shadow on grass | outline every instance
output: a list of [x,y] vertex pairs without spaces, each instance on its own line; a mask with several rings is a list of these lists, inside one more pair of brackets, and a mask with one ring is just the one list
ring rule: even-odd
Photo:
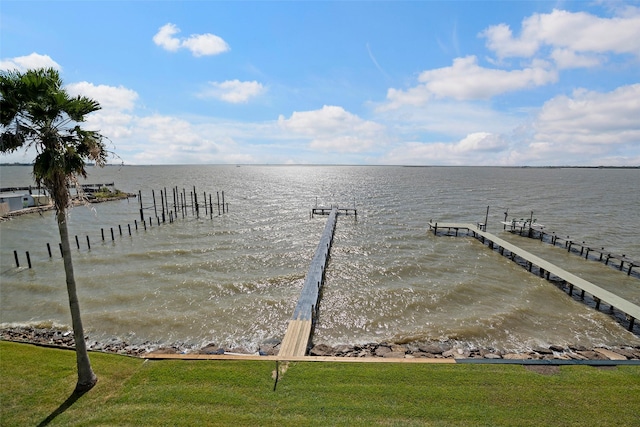
[[48,417],[38,424],[38,427],[45,426],[52,422],[55,418],[63,413],[73,405],[78,399],[84,395],[88,391],[74,391],[55,411],[51,413]]

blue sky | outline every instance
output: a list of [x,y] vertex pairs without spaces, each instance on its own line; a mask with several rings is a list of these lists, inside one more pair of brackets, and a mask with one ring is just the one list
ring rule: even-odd
[[[321,1],[252,2],[194,1],[2,1],[0,8],[0,69],[25,69],[45,66],[59,69],[69,91],[95,98],[104,108],[90,116],[85,127],[100,131],[109,138],[109,148],[126,164],[361,164],[534,166],[547,165],[640,165],[640,1],[413,1],[409,2]],[[0,156],[2,162],[29,162],[35,154],[21,152]]]

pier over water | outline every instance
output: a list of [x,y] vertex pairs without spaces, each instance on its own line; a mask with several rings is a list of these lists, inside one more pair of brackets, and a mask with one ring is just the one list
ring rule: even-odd
[[484,224],[477,225],[462,223],[440,223],[431,221],[428,225],[435,235],[440,231],[445,230],[449,231],[454,230],[456,236],[463,230],[487,244],[492,249],[497,249],[500,254],[509,257],[514,261],[516,257],[522,258],[526,264],[530,273],[535,265],[538,269],[539,275],[549,280],[551,275],[556,277],[568,284],[569,294],[573,295],[574,287],[580,289],[580,296],[583,300],[586,292],[592,296],[596,304],[595,309],[599,309],[602,302],[609,304],[611,313],[616,309],[624,314],[628,322],[627,329],[633,332],[635,320],[640,318],[640,307],[596,285],[573,274],[519,247],[483,230]]
[[281,345],[279,356],[305,356],[313,325],[316,319],[320,292],[323,284],[338,215],[338,207],[322,208],[322,213],[328,213],[327,221],[309,268],[299,299]]

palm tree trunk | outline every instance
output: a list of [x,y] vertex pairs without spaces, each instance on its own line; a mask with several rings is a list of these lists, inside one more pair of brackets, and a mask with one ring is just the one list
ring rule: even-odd
[[89,358],[86,346],[80,312],[80,308],[76,290],[76,286],[72,261],[66,218],[66,209],[60,209],[57,213],[57,220],[62,247],[62,251],[70,309],[76,349],[76,357],[78,377],[75,392],[85,392],[92,388],[97,382],[97,378],[92,369]]

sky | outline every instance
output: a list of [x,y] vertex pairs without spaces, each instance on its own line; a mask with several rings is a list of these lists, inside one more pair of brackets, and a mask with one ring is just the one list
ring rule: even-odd
[[[88,116],[84,126],[105,135],[111,163],[138,164],[316,164],[545,166],[640,166],[640,1],[232,1],[58,1],[2,0],[0,7],[0,71],[52,67],[59,70],[69,93],[85,95],[98,101],[103,109]],[[0,162],[31,162],[36,154],[31,150],[0,156]]]

